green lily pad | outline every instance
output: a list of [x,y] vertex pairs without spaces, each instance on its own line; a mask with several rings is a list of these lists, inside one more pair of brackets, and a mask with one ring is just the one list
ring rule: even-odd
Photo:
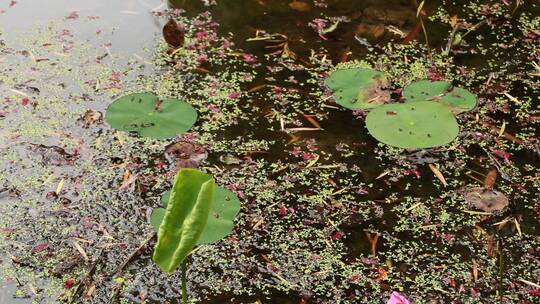
[[389,104],[383,105],[372,110],[368,115],[366,119],[366,125],[371,135],[381,142],[391,146],[403,148],[427,148],[445,145],[453,140],[458,135],[459,127],[457,122],[454,116],[447,106],[443,104],[429,101],[419,101],[414,103],[394,104]]
[[363,68],[355,68],[353,69],[344,69],[333,72],[325,81],[326,84],[333,92],[334,97],[337,103],[345,107],[353,110],[364,109],[371,109],[387,102],[390,98],[390,92],[384,89],[388,84],[385,74],[375,70]]
[[[206,226],[199,239],[197,244],[209,244],[225,238],[234,229],[234,220],[240,209],[240,201],[236,195],[231,191],[222,187],[216,186],[214,193],[214,199],[209,217]],[[151,218],[151,224],[157,232],[163,218],[168,202],[169,201],[170,191],[166,191],[161,198],[161,203],[164,208],[157,208],[152,211]]]
[[412,83],[404,89],[403,95],[406,99],[406,102],[429,101],[439,101],[451,107],[452,112],[459,113],[472,110],[476,106],[477,100],[476,96],[464,88],[454,87],[450,82],[440,81],[421,80]]
[[180,100],[172,99],[159,100],[159,98],[151,93],[137,93],[124,96],[116,100],[108,107],[105,117],[106,121],[114,128],[121,131],[127,131],[136,132],[141,136],[155,138],[169,138],[186,132],[193,126],[197,119],[197,111],[189,104]]

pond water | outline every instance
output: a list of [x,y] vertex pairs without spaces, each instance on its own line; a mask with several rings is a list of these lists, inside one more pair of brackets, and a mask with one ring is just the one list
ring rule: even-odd
[[[193,303],[384,303],[397,291],[412,303],[534,303],[540,301],[539,103],[540,7],[536,1],[430,1],[426,3],[406,0],[374,1],[315,0],[311,1],[194,1],[125,0],[120,1],[22,0],[0,4],[0,90],[4,104],[0,109],[0,211],[7,216],[0,221],[0,303],[180,303],[179,275],[163,275],[151,261],[152,231],[148,220],[180,162],[165,151],[176,143],[188,143],[204,151],[205,158],[196,165],[238,195],[243,205],[233,233],[223,241],[198,247],[189,259],[188,288]],[[338,106],[323,80],[336,68],[372,67],[389,74],[388,102],[403,103],[403,88],[418,79],[447,80],[476,94],[478,103],[475,110],[458,115],[459,137],[446,146],[430,149],[398,149],[379,143],[365,127],[366,111],[352,111]],[[174,139],[155,140],[113,130],[102,118],[110,102],[127,93],[146,91],[187,101],[199,111],[199,120],[190,132]],[[162,26],[173,16],[184,27],[187,46],[174,51],[161,40]],[[483,205],[485,193],[494,193],[510,200],[500,212],[487,212],[465,198],[472,194]],[[183,158],[194,152],[180,145]]]

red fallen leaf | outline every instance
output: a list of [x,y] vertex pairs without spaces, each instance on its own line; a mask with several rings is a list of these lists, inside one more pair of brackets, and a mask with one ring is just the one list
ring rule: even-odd
[[384,280],[387,276],[387,270],[386,270],[382,268],[377,268],[375,271],[378,275],[373,279],[377,281]]
[[43,243],[39,244],[32,248],[31,253],[38,253],[43,251],[49,247],[48,243]]
[[302,155],[303,160],[305,161],[310,160],[315,158],[317,156],[313,153],[309,152],[303,152]]
[[536,296],[540,296],[540,289],[531,289],[527,291],[529,292],[528,293],[531,295]]
[[409,32],[409,34],[400,42],[403,44],[409,43],[411,41],[417,38],[422,28],[421,24],[422,23],[418,22],[413,30]]
[[71,289],[75,284],[75,280],[73,278],[69,278],[64,284],[64,288],[67,289]]
[[407,169],[409,170],[404,170],[403,174],[404,173],[406,175],[414,175],[418,178],[422,177],[421,176],[421,172],[416,169]]
[[445,78],[445,77],[442,73],[438,71],[436,66],[433,66],[429,68],[428,74],[428,78],[433,81],[437,81],[444,80]]
[[511,154],[505,151],[501,150],[492,150],[492,154],[500,158],[505,160],[506,161],[510,159]]
[[393,111],[387,111],[386,114],[389,115],[393,115],[391,116],[396,115],[397,115],[397,112]]
[[254,55],[246,53],[247,54],[243,54],[243,61],[247,63],[256,63],[257,61],[256,57]]
[[12,7],[16,5],[17,3],[17,1],[12,0],[9,5],[9,7]]
[[239,92],[233,92],[229,94],[229,98],[232,99],[238,99],[241,95],[241,93]]
[[279,214],[280,216],[284,216],[288,213],[288,209],[286,207],[282,206],[281,206],[279,210]]
[[344,233],[340,231],[334,231],[336,232],[332,233],[331,238],[333,240],[337,240],[341,239],[344,235]]
[[25,97],[21,100],[21,104],[24,106],[27,106],[28,105],[30,101],[29,98]]

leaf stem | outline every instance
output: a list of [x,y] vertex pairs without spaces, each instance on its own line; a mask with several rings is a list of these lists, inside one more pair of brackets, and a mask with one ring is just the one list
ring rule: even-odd
[[183,304],[187,304],[188,299],[187,294],[187,286],[186,269],[187,271],[186,261],[183,261],[181,265],[181,273],[182,291],[182,302]]

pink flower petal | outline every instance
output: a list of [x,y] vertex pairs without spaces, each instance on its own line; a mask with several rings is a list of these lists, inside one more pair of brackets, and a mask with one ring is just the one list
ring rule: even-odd
[[410,303],[404,296],[399,293],[395,291],[393,291],[387,303],[388,304],[410,304]]

